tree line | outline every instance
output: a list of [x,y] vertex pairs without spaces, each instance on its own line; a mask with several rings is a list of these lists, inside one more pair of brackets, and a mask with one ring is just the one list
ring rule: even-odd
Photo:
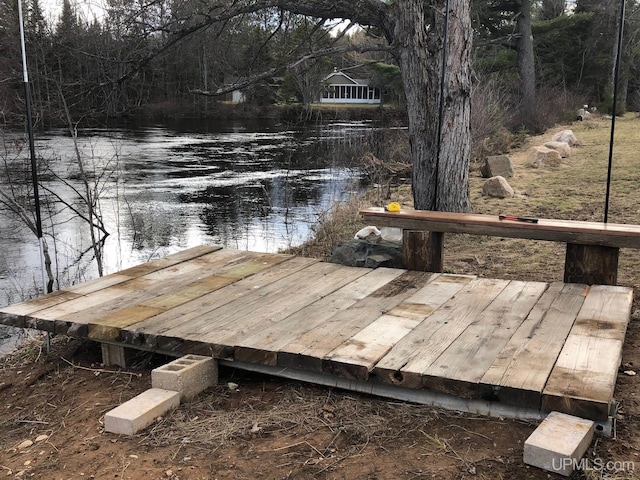
[[[52,122],[61,117],[63,95],[75,116],[111,116],[180,112],[192,116],[215,115],[222,93],[243,86],[248,104],[296,103],[310,104],[319,98],[322,78],[336,67],[367,76],[394,100],[403,103],[402,79],[395,60],[384,40],[384,33],[374,25],[345,36],[324,18],[300,15],[277,7],[245,12],[212,23],[210,9],[205,11],[200,2],[180,0],[153,1],[108,0],[101,18],[89,18],[69,0],[62,0],[62,11],[56,20],[45,19],[39,0],[24,0],[27,47],[35,111],[39,122]],[[520,126],[536,128],[536,92],[543,92],[539,102],[545,102],[544,91],[562,92],[607,109],[611,99],[619,10],[619,1],[578,0],[573,4],[565,0],[475,0],[470,4],[473,35],[472,66],[475,84],[489,83],[503,93],[506,107],[518,109]],[[20,55],[17,31],[17,6],[15,1],[2,3],[0,14],[0,95],[5,99],[2,111],[6,120],[22,116]],[[636,110],[640,107],[640,58],[638,1],[628,1],[623,49],[621,106]]]
[[[106,0],[104,17],[87,19],[69,0],[63,0],[59,19],[46,21],[39,0],[23,0],[27,14],[25,23],[35,118],[41,126],[66,118],[66,110],[75,119],[161,114],[198,116],[227,115],[222,94],[242,88],[250,105],[296,102],[306,106],[319,98],[323,77],[336,67],[367,76],[405,108],[413,169],[414,198],[417,208],[465,211],[470,209],[467,174],[471,153],[471,131],[482,145],[505,130],[537,132],[588,102],[607,112],[611,107],[620,0],[402,0],[226,0],[203,2],[192,0]],[[16,2],[3,2],[0,8],[0,88],[4,121],[20,120],[22,108]],[[640,102],[638,64],[639,1],[626,0],[627,8],[622,64],[620,107],[637,110]],[[352,24],[360,27],[357,33],[347,33]],[[346,21],[336,27],[336,18]]]

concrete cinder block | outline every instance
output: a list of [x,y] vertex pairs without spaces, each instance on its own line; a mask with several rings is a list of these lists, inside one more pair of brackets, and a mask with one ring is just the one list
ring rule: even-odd
[[211,357],[195,355],[187,355],[153,370],[152,371],[152,387],[180,392],[182,400],[189,400],[208,388],[218,383],[218,368],[217,361]]
[[156,418],[179,406],[180,402],[180,394],[174,391],[152,388],[142,393],[105,414],[105,431],[118,434],[129,435],[133,435],[144,428],[153,423]]
[[526,441],[524,445],[524,463],[566,476],[570,476],[576,468],[580,466],[580,461],[593,439],[595,423],[592,421],[557,412],[551,412]]

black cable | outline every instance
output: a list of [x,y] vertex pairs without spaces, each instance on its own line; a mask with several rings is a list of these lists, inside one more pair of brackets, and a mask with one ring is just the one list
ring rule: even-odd
[[606,190],[604,216],[604,223],[608,223],[608,215],[610,199],[613,156],[613,147],[614,143],[618,95],[618,89],[620,70],[621,56],[626,4],[625,5],[625,0],[621,0],[620,20],[619,25],[618,40],[615,69],[612,115],[611,132],[609,151],[608,169]]

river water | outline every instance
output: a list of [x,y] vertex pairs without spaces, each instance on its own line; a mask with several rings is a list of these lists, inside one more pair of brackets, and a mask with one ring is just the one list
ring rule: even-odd
[[[361,189],[362,180],[357,167],[336,159],[356,157],[360,142],[372,129],[367,123],[331,124],[302,129],[293,129],[267,121],[218,123],[189,122],[79,130],[77,143],[90,188],[99,198],[97,205],[109,235],[104,244],[105,274],[200,244],[219,244],[233,248],[271,253],[301,243],[311,236],[311,227],[332,202],[345,199]],[[54,256],[54,270],[60,287],[94,278],[98,274],[91,252],[88,224],[80,218],[87,210],[81,195],[85,192],[72,138],[65,130],[52,130],[36,135],[37,156],[48,166],[40,168],[43,224],[49,248]],[[15,214],[0,205],[0,305],[7,305],[38,294],[41,283],[38,242],[33,234]],[[4,171],[0,178],[0,188],[10,193],[9,175],[14,194],[19,199],[31,197],[27,149],[22,137],[4,133],[4,148],[0,145]]]

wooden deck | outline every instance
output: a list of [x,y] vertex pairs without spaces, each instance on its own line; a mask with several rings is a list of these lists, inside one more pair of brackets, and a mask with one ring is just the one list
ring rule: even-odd
[[467,399],[482,399],[544,411],[557,410],[600,421],[608,418],[632,301],[632,289],[622,287],[498,280],[462,275],[438,274],[382,268],[374,270],[349,267],[280,254],[264,254],[201,246],[41,297],[0,309],[0,323],[177,354],[197,353],[240,362],[327,373],[332,376],[440,392]]

